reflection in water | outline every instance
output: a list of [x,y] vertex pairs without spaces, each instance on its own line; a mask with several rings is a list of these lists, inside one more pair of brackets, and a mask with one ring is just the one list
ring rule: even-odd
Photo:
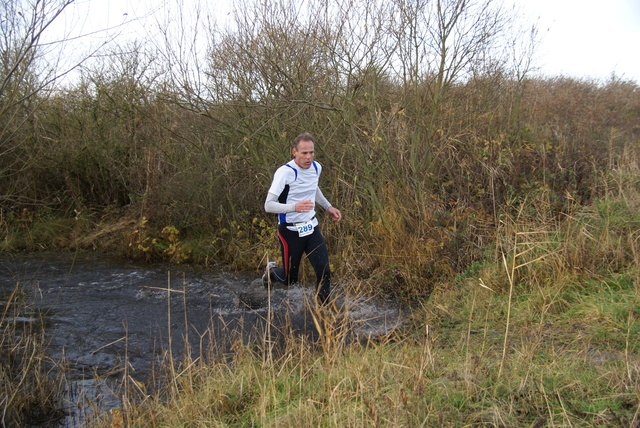
[[[109,409],[118,405],[118,400],[109,392],[114,380],[123,378],[123,370],[133,381],[146,382],[152,371],[170,351],[175,359],[185,355],[185,349],[189,349],[193,356],[211,356],[224,354],[235,341],[264,340],[267,330],[271,335],[270,339],[277,343],[280,330],[317,338],[317,333],[308,306],[312,298],[312,288],[273,289],[269,294],[253,276],[197,269],[192,267],[130,264],[95,253],[62,254],[56,253],[39,253],[14,256],[0,256],[0,292],[6,293],[19,284],[45,315],[49,342],[48,353],[51,358],[69,368],[70,391],[75,417],[66,422],[67,426],[80,426],[83,412],[98,401],[101,407]],[[352,330],[352,340],[385,334],[397,326],[401,319],[401,312],[397,306],[361,297],[346,297],[343,291],[337,301]]]

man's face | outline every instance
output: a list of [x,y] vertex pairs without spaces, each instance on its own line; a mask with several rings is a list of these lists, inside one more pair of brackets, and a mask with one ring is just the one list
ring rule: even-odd
[[315,152],[314,149],[314,143],[311,141],[305,141],[303,140],[298,143],[297,148],[292,148],[292,154],[294,158],[295,163],[301,168],[306,169],[310,167],[314,159]]

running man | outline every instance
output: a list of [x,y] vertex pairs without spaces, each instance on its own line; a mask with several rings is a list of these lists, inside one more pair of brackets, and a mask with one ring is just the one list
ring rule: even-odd
[[265,202],[265,212],[278,214],[278,234],[284,267],[267,267],[262,283],[267,287],[274,282],[290,285],[296,283],[303,254],[306,254],[315,272],[316,278],[316,297],[322,303],[326,302],[331,291],[329,259],[327,246],[318,226],[315,208],[317,204],[326,210],[334,221],[340,221],[342,217],[340,210],[332,206],[324,196],[318,185],[322,167],[318,162],[314,161],[315,151],[314,137],[308,133],[302,133],[293,142],[291,151],[293,159],[276,170],[274,177]]

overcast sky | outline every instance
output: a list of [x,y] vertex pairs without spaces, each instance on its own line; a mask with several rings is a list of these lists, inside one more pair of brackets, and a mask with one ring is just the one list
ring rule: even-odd
[[640,83],[640,57],[638,51],[640,44],[640,0],[518,0],[528,16],[538,24],[542,43],[538,51],[538,64],[545,75],[557,75],[561,74],[578,77],[599,78],[608,78],[613,72],[619,77],[632,79]]
[[[640,56],[637,52],[640,45],[640,0],[503,0],[506,6],[515,2],[522,11],[522,17],[537,25],[540,31],[541,43],[537,51],[536,62],[540,74],[547,76],[563,75],[581,78],[606,79],[612,75],[640,82]],[[175,15],[175,6],[180,0],[78,0],[67,13],[66,22],[71,22],[87,31],[92,28],[112,27],[125,22],[143,22],[150,30],[156,20],[147,17],[154,13],[161,14],[165,10],[164,5],[171,5]],[[215,11],[223,18],[230,10],[231,0],[212,0]],[[134,25],[119,27],[126,33],[140,30]],[[192,0],[184,0],[187,5]]]

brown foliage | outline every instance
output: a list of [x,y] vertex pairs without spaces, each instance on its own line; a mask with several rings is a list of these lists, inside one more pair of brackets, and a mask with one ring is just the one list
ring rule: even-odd
[[[640,110],[640,92],[636,83],[615,79],[602,83],[563,78],[537,79],[513,78],[505,66],[479,66],[501,28],[489,13],[483,32],[469,33],[467,57],[450,57],[433,39],[438,33],[419,26],[428,10],[415,10],[416,33],[405,33],[383,19],[394,7],[382,8],[375,17],[359,6],[342,10],[339,19],[310,19],[300,12],[293,13],[284,1],[267,6],[247,5],[239,16],[236,29],[214,33],[208,65],[200,70],[201,82],[161,69],[170,67],[139,46],[114,51],[104,65],[87,72],[76,86],[43,100],[30,121],[16,131],[17,149],[1,153],[3,165],[12,165],[12,173],[0,176],[3,217],[15,230],[20,212],[27,206],[41,216],[88,216],[99,225],[115,221],[146,221],[154,237],[170,226],[179,231],[181,240],[199,240],[202,259],[219,258],[239,268],[255,268],[272,242],[263,242],[264,230],[249,227],[257,221],[275,222],[261,210],[272,172],[288,159],[288,141],[304,130],[318,136],[317,159],[326,167],[320,184],[331,201],[346,213],[343,223],[324,226],[341,271],[373,276],[412,295],[428,292],[434,282],[445,281],[490,254],[501,216],[517,213],[556,219],[576,204],[588,204],[609,188],[603,177],[625,156],[637,157]],[[401,43],[425,41],[419,63]],[[241,251],[244,245],[253,256],[235,257],[228,252]],[[221,247],[238,227],[242,235]],[[244,244],[257,240],[257,248]],[[466,25],[454,19],[450,25]]]

